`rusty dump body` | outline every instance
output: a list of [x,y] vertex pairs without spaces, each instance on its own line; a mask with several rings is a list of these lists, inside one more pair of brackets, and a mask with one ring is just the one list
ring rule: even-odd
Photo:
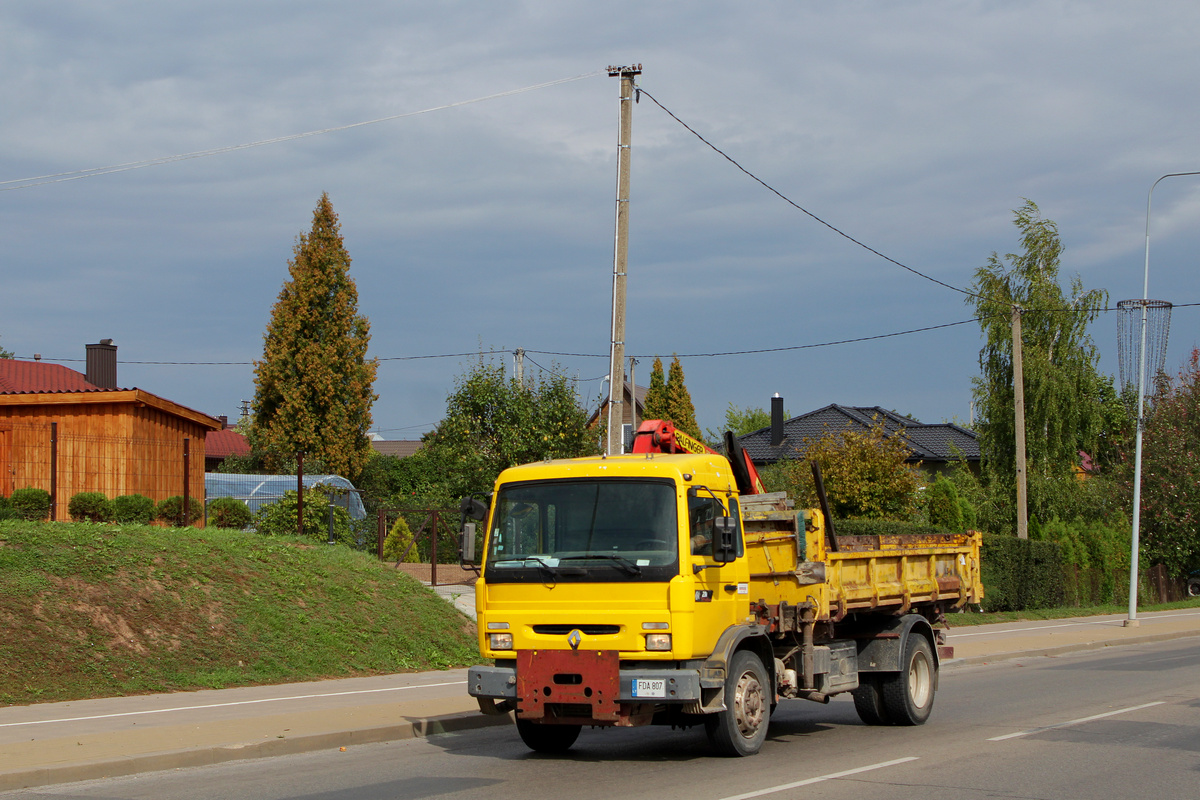
[[728,461],[716,453],[646,454],[530,464],[501,474],[488,516],[487,551],[476,593],[481,652],[492,662],[470,668],[468,686],[485,713],[514,713],[521,738],[536,751],[553,752],[570,748],[581,726],[702,725],[720,753],[749,756],[761,746],[774,704],[787,697],[826,702],[837,693],[852,692],[859,716],[870,725],[923,724],[931,710],[940,659],[952,654],[944,639],[944,613],[981,601],[980,533],[831,538],[820,510],[795,510],[784,494],[739,494]]
[[981,534],[977,532],[875,536],[838,536],[834,552],[821,513],[815,510],[796,512],[780,493],[742,497],[744,532],[750,576],[750,596],[757,599],[767,617],[778,617],[780,611],[810,602],[816,620],[839,622],[849,614],[868,612],[898,615],[916,611],[936,620],[942,612],[982,600],[982,585],[979,573]]

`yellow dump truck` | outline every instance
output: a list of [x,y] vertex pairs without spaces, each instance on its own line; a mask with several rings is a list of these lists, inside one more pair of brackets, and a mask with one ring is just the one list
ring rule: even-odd
[[499,476],[489,504],[465,498],[462,546],[466,560],[474,561],[474,518],[486,524],[476,599],[481,652],[491,663],[469,669],[469,690],[485,713],[514,713],[522,741],[538,752],[562,752],[572,747],[582,726],[703,725],[716,750],[727,755],[750,755],[760,750],[774,706],[785,697],[827,702],[832,695],[851,691],[861,720],[872,725],[917,725],[928,719],[937,687],[939,662],[953,652],[944,643],[944,612],[982,600],[979,534],[832,537],[820,510],[794,510],[782,494],[761,494],[735,477],[736,462],[714,453],[667,453],[650,450],[629,455],[549,461],[507,469]]

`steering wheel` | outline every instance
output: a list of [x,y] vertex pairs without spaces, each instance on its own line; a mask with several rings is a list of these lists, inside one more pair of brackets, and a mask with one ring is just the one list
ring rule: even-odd
[[639,550],[669,549],[669,544],[666,540],[658,539],[643,539],[635,542],[634,549]]

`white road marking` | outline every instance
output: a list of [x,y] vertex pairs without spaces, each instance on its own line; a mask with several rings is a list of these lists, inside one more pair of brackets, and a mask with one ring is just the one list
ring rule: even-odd
[[1080,724],[1095,720],[1131,712],[1159,705],[1165,704],[1165,701],[1157,701],[1104,713],[1047,726],[990,738],[986,741],[1001,741]]
[[424,688],[465,685],[466,681],[449,682],[374,689],[359,690],[292,696],[267,698],[200,705],[114,713],[70,718],[60,718],[4,723],[0,723],[0,728],[67,722],[76,722],[103,719],[227,707],[295,700],[302,700],[376,693],[393,692]]
[[[1009,629],[1001,631],[983,631],[971,633],[961,633],[951,628],[951,635],[954,640],[975,636],[999,636],[1007,634],[1018,634],[1028,631],[1033,631],[1060,628],[1074,627],[1088,625],[1113,625],[1123,622],[1123,619],[1108,619],[1104,620],[1094,620]],[[1142,621],[1198,616],[1200,612],[1164,615],[1152,617],[1140,617]]]
[[918,757],[907,757],[862,767],[776,786],[751,792],[723,798],[721,800],[745,800],[791,789],[828,781],[918,760]]

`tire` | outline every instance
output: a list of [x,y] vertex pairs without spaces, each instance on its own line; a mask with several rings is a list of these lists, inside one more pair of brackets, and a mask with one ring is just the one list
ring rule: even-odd
[[745,649],[734,654],[727,673],[725,685],[725,710],[705,717],[705,729],[715,749],[722,755],[738,757],[752,755],[758,752],[766,738],[773,695],[770,679],[758,656]]
[[564,753],[570,749],[577,739],[581,730],[582,725],[563,725],[541,724],[517,718],[516,723],[517,730],[522,740],[530,749],[540,753],[553,754],[559,754]]
[[910,630],[904,645],[900,672],[884,676],[882,683],[883,710],[890,724],[911,726],[923,724],[931,714],[937,680],[937,666],[928,640],[918,632]]
[[860,686],[852,691],[856,711],[862,722],[867,725],[880,726],[891,724],[884,705],[883,693],[880,676],[873,674],[866,674],[860,673]]

